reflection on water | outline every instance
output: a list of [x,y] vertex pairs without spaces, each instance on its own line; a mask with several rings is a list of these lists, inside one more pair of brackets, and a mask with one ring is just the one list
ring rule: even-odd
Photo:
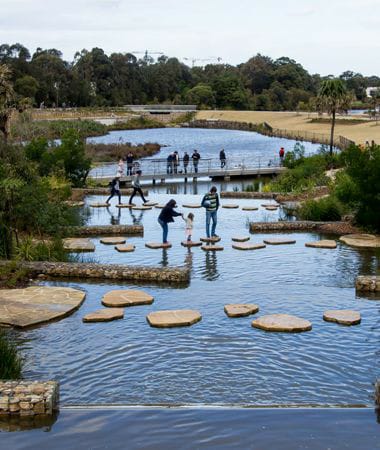
[[0,415],[0,432],[14,432],[31,430],[36,429],[40,429],[45,432],[49,432],[52,428],[58,418],[59,412],[55,412],[51,415],[22,416],[18,415]]
[[120,225],[121,212],[121,208],[117,208],[116,212],[111,212],[110,208],[108,207],[107,206],[106,210],[110,217],[110,224],[113,225]]
[[209,281],[214,281],[218,279],[219,278],[219,274],[217,268],[217,252],[213,251],[206,251],[205,254],[205,263],[204,267],[202,271],[203,278]]

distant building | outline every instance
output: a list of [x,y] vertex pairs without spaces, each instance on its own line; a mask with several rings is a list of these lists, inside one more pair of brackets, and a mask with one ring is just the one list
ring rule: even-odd
[[377,87],[370,87],[366,88],[366,96],[368,97],[372,97],[377,94],[378,95],[380,95],[380,88],[379,86]]

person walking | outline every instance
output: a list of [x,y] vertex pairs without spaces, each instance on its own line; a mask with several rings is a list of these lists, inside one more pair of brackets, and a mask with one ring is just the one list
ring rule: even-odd
[[183,158],[183,162],[184,172],[186,175],[187,171],[187,166],[188,168],[190,158],[187,152],[185,152]]
[[282,167],[283,163],[285,154],[285,151],[283,147],[281,147],[279,151],[280,164]]
[[170,153],[167,158],[167,174],[172,174],[173,172],[173,155],[174,154]]
[[[209,192],[203,197],[201,205],[206,209],[206,232],[207,238],[213,237],[217,238],[218,237],[215,232],[217,223],[217,212],[220,205],[219,198],[216,187],[212,186]],[[212,220],[211,235],[210,232],[210,224]]]
[[127,176],[132,176],[132,172],[134,157],[132,152],[129,152],[127,155],[126,159],[127,165]]
[[199,161],[201,157],[198,151],[199,150],[194,150],[193,155],[192,153],[192,158],[194,170],[195,173],[198,173],[198,167]]
[[137,192],[138,193],[139,193],[143,202],[144,203],[148,202],[147,201],[144,196],[140,183],[140,179],[142,172],[141,170],[137,170],[136,173],[133,178],[132,183],[133,191],[129,199],[129,205],[132,205],[132,201]]
[[115,196],[117,195],[119,199],[119,205],[121,205],[121,201],[120,182],[119,184],[120,179],[120,175],[118,175],[111,181],[110,186],[110,196],[107,198],[106,203],[108,205],[110,204],[110,200]]
[[163,232],[163,241],[162,239],[163,244],[169,244],[167,240],[168,234],[168,223],[173,222],[174,222],[174,217],[181,216],[183,217],[183,214],[178,212],[173,209],[177,207],[175,199],[171,199],[165,206],[161,211],[161,212],[158,218],[158,222],[162,228]]
[[223,148],[220,152],[219,158],[220,160],[220,166],[222,170],[225,167],[226,163],[226,155],[224,150]]

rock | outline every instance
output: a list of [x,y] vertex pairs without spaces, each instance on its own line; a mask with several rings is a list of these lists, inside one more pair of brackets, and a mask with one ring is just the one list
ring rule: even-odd
[[267,210],[270,211],[277,211],[278,207],[276,206],[268,206],[264,208]]
[[111,321],[119,319],[122,319],[124,316],[124,309],[122,308],[103,308],[105,309],[100,309],[91,313],[90,313],[83,317],[82,321],[87,323],[88,322],[102,322]]
[[154,206],[156,207],[155,208],[159,209],[163,209],[165,206],[166,205],[158,204]]
[[292,244],[296,243],[296,240],[289,239],[273,238],[271,239],[265,239],[262,241],[266,244],[271,245],[281,245]]
[[63,240],[63,246],[66,251],[71,252],[91,252],[95,251],[95,246],[93,242],[87,238],[67,238]]
[[115,237],[104,237],[100,239],[100,242],[107,245],[111,245],[124,244],[126,241],[126,239],[127,238],[114,236]]
[[102,303],[104,306],[111,307],[125,307],[141,305],[145,305],[152,304],[154,300],[152,296],[143,291],[135,290],[113,290],[108,292],[103,296]]
[[85,204],[85,202],[83,201],[67,201],[66,204],[70,207],[83,207]]
[[344,325],[355,325],[361,323],[361,317],[360,312],[355,311],[351,310],[329,310],[324,312],[323,319],[329,322],[335,322]]
[[209,245],[202,245],[201,248],[202,250],[207,251],[223,251],[224,249],[224,247],[219,245],[211,244],[207,244]]
[[132,210],[143,210],[141,211],[147,210],[151,210],[152,208],[151,206],[147,206],[141,205],[143,206],[134,206],[133,205]]
[[335,240],[320,240],[318,241],[314,241],[305,243],[306,248],[307,247],[318,248],[331,249],[335,249],[337,246],[337,244]]
[[104,203],[99,202],[97,203],[93,203],[89,204],[90,207],[97,208],[108,207],[111,205],[109,204],[104,202]]
[[145,242],[145,247],[152,249],[158,249],[171,248],[172,246],[172,244],[168,242],[169,243],[163,243],[151,242],[147,242],[146,244]]
[[68,315],[80,307],[85,298],[85,292],[76,289],[64,287],[35,286],[22,289],[18,289],[0,290],[0,324],[9,325],[22,328],[39,324],[59,319]]
[[340,236],[340,240],[346,244],[354,247],[373,248],[380,248],[380,236],[376,235],[366,234],[352,234],[348,235]]
[[228,304],[224,306],[224,310],[228,317],[242,317],[254,314],[258,312],[259,310],[259,306],[254,304]]
[[145,206],[150,207],[157,206],[158,204],[158,202],[148,201],[149,202],[145,202],[144,205]]
[[115,206],[118,208],[133,208],[131,207],[135,206],[135,204],[121,203],[123,204],[116,204]]
[[200,241],[182,241],[181,244],[182,246],[187,247],[194,247],[201,246],[202,244],[202,242]]
[[238,209],[239,207],[239,205],[235,204],[224,204],[223,203],[222,208],[229,209]]
[[266,331],[283,332],[299,332],[308,331],[312,329],[312,325],[309,321],[292,315],[284,314],[272,314],[263,316],[257,319],[252,322],[252,326]]
[[272,203],[268,203],[266,204],[261,204],[262,207],[267,208],[272,207],[277,209],[280,206],[277,204]]
[[245,242],[250,240],[250,236],[234,236],[236,237],[232,237],[232,241],[237,242]]
[[235,243],[237,244],[232,244],[232,248],[239,250],[256,250],[266,248],[266,245],[264,244],[258,243],[260,244],[248,243]]
[[242,207],[242,210],[245,211],[255,211],[259,209],[258,207],[252,206],[246,206]]
[[204,237],[200,238],[200,241],[205,242],[218,242],[222,239],[219,236],[217,237],[213,237],[207,238],[209,237]]
[[164,328],[172,327],[189,326],[201,320],[202,316],[198,311],[194,310],[166,310],[160,311],[153,312],[147,315],[147,320],[149,324],[153,327]]
[[135,251],[135,245],[129,244],[125,245],[116,245],[115,248],[118,252],[131,252]]
[[202,207],[201,204],[183,204],[182,206],[185,208],[200,208]]

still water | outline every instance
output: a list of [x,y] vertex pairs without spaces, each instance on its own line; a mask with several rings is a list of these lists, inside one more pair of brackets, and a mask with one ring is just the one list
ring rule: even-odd
[[[190,284],[178,287],[150,284],[74,281],[49,283],[69,286],[84,290],[87,296],[83,306],[71,316],[61,321],[30,330],[12,332],[26,358],[24,377],[35,379],[58,379],[61,384],[62,405],[84,404],[253,405],[373,405],[373,383],[379,374],[380,300],[355,295],[354,280],[358,274],[374,274],[378,272],[378,255],[371,251],[358,251],[342,244],[335,250],[305,248],[304,243],[322,237],[312,233],[296,233],[296,244],[287,246],[271,246],[254,252],[241,252],[231,248],[231,236],[248,234],[248,220],[278,220],[279,213],[266,211],[260,205],[269,201],[255,200],[224,200],[224,202],[260,206],[259,211],[248,212],[224,209],[219,210],[217,232],[222,238],[224,252],[206,253],[199,248],[189,250],[179,246],[184,237],[184,223],[180,217],[169,228],[169,239],[174,246],[166,251],[145,249],[144,242],[161,240],[161,230],[157,222],[159,210],[139,211],[119,210],[113,205],[108,209],[92,209],[88,224],[139,223],[144,225],[144,237],[131,237],[127,241],[136,245],[135,253],[120,254],[95,238],[96,252],[79,257],[99,262],[169,266],[188,265],[192,272]],[[285,312],[309,319],[313,324],[312,331],[299,334],[269,333],[250,327],[255,316],[235,319],[228,318],[222,309],[226,303],[257,303],[261,309],[257,315]],[[87,313],[101,307],[102,296],[111,289],[141,288],[155,297],[153,305],[125,308],[125,319],[109,323],[83,324],[82,317]],[[145,317],[151,310],[182,309],[198,309],[203,316],[202,321],[189,328],[160,329],[150,328]],[[347,327],[322,321],[322,316],[325,309],[355,309],[362,313],[362,322],[359,326]],[[204,209],[182,209],[183,202],[199,203],[202,195],[175,195],[179,211],[195,213],[194,239],[204,236]],[[150,195],[150,200],[165,203],[172,197],[159,191]],[[251,235],[252,242],[261,242],[265,235]],[[102,197],[88,197],[87,202],[101,201]]]

